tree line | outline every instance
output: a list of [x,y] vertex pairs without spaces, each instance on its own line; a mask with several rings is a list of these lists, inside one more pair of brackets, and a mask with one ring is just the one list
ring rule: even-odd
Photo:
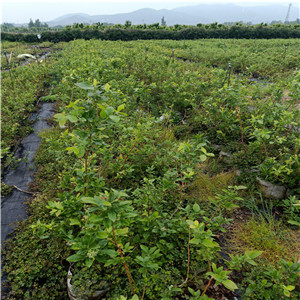
[[120,40],[124,41],[137,40],[167,39],[174,40],[184,40],[219,38],[224,39],[249,39],[300,38],[300,24],[287,25],[281,24],[277,24],[269,25],[265,23],[254,25],[247,25],[240,23],[236,23],[233,25],[228,25],[213,23],[208,25],[202,24],[197,24],[196,26],[184,25],[180,25],[168,26],[157,23],[149,25],[132,25],[130,20],[123,25],[119,24],[111,26],[108,26],[102,23],[97,23],[92,25],[76,24],[70,26],[66,26],[63,30],[55,31],[50,29],[46,31],[41,32],[41,38],[39,39],[36,34],[26,34],[1,32],[1,36],[2,40],[14,41],[37,42],[41,41],[58,42],[66,42],[77,39],[85,39]]

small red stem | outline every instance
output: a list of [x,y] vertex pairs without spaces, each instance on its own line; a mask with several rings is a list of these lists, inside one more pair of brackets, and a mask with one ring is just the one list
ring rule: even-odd
[[211,284],[211,283],[213,279],[213,277],[211,277],[209,281],[202,294],[200,295],[203,296],[204,295]]
[[189,236],[187,250],[188,248],[188,258],[187,269],[187,273],[185,281],[179,286],[179,288],[183,287],[188,281],[189,274],[190,270],[190,244],[191,234],[191,230],[189,227]]
[[127,263],[126,263],[124,255],[121,248],[117,242],[116,237],[115,230],[113,225],[112,228],[114,240],[111,240],[115,245],[118,249],[118,252],[122,258],[124,265],[126,273],[127,276],[130,284],[131,291],[133,294],[134,296],[135,292],[133,286],[132,279]]

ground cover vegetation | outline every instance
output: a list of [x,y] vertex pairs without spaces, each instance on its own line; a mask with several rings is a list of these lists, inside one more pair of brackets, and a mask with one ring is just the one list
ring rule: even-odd
[[[20,138],[24,137],[30,133],[32,129],[30,125],[34,122],[34,117],[33,113],[37,111],[35,105],[46,88],[50,87],[49,79],[50,67],[44,62],[34,61],[31,65],[15,68],[15,63],[7,61],[7,66],[9,69],[2,71],[1,102],[1,155],[2,167],[7,167],[13,160],[12,156]],[[9,49],[16,46],[10,44]],[[4,69],[6,66],[4,62]],[[24,53],[23,50],[19,50]]]
[[[4,261],[11,292],[5,299],[67,299],[72,293],[78,299],[88,299],[94,295],[106,299],[232,299],[296,299],[300,296],[299,273],[299,179],[299,101],[300,95],[299,40],[247,41],[243,40],[155,41],[118,42],[77,40],[69,43],[55,55],[56,59],[47,70],[51,76],[49,94],[46,98],[57,101],[57,112],[53,120],[53,128],[42,134],[42,143],[36,158],[38,169],[33,190],[37,196],[29,203],[29,217],[18,225],[14,239],[6,244]],[[280,186],[281,195],[267,193],[261,182]],[[252,80],[253,76],[259,77],[261,81]],[[10,83],[7,77],[7,89]]]
[[[49,50],[51,45],[50,43],[46,43],[42,46],[22,43],[12,43],[6,41],[2,43],[1,62],[2,60],[1,69],[1,139],[1,169],[3,170],[9,166],[13,166],[17,162],[13,155],[21,138],[27,136],[32,130],[31,126],[36,118],[37,105],[40,101],[40,97],[48,94],[51,88],[50,77],[52,71],[50,61],[43,57]],[[58,50],[60,45],[56,44],[51,51],[54,52]],[[6,188],[2,183],[3,192]]]

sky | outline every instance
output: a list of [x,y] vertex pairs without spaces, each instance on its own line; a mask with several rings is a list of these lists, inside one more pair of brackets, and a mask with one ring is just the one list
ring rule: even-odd
[[[233,3],[241,5],[249,5],[275,3],[279,3],[288,6],[291,1],[289,0],[264,0],[260,1],[256,0],[252,1],[246,0],[214,0],[210,1],[206,0],[188,0],[188,2],[162,0],[163,2],[156,0],[148,1],[150,0],[124,1],[121,0],[115,1],[87,0],[87,1],[80,0],[76,1],[63,0],[59,1],[31,0],[27,1],[23,0],[1,0],[1,14],[0,23],[4,22],[21,24],[22,23],[28,23],[30,19],[34,20],[38,19],[42,22],[46,22],[69,13],[85,13],[91,15],[97,15],[123,13],[131,12],[143,8],[164,9],[170,9],[183,6],[194,5],[202,3]],[[300,1],[292,1],[294,4]]]

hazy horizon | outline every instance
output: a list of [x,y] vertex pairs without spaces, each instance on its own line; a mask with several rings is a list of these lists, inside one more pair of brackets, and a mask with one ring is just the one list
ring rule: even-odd
[[[132,12],[133,11],[144,8],[163,9],[173,9],[178,7],[189,6],[200,4],[210,4],[215,3],[224,4],[233,3],[239,5],[247,6],[273,4],[280,4],[285,5],[287,10],[290,0],[264,0],[261,2],[256,1],[252,2],[240,0],[220,1],[217,0],[213,1],[202,0],[185,2],[163,1],[165,2],[151,1],[128,2],[122,1],[115,2],[99,1],[95,2],[91,1],[84,2],[76,1],[49,2],[45,1],[20,1],[2,1],[2,14],[1,23],[12,23],[19,24],[28,23],[30,19],[34,20],[38,19],[42,22],[47,22],[67,14],[78,13],[82,13],[92,15],[107,15]],[[293,5],[298,6],[298,8],[300,3],[292,1]]]

